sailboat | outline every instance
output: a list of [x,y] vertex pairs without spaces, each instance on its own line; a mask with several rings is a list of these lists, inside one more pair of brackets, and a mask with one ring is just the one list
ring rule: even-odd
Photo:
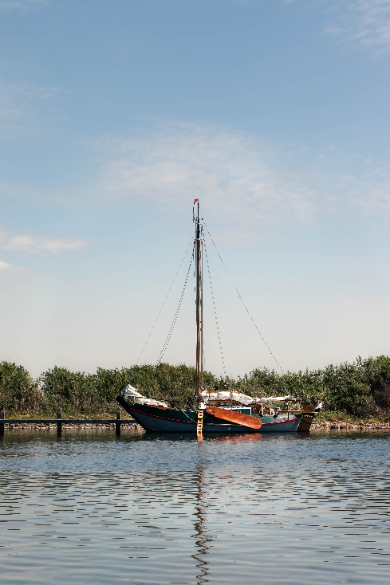
[[[298,430],[308,431],[316,414],[309,406],[304,412],[290,411],[290,404],[300,400],[291,396],[284,396],[264,398],[254,398],[238,392],[226,390],[217,392],[211,392],[203,388],[203,287],[202,262],[204,241],[202,219],[200,215],[199,198],[194,201],[193,217],[195,228],[194,248],[196,283],[196,366],[194,409],[190,411],[171,408],[165,403],[145,396],[128,384],[116,401],[148,432],[166,432],[192,433],[200,437],[205,433],[237,433],[294,432]],[[288,409],[272,408],[273,403],[285,403]],[[263,409],[269,410],[266,414]],[[195,211],[197,203],[197,214]]]

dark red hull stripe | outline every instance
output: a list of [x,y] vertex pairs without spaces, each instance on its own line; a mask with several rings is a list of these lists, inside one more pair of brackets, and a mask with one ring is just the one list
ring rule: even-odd
[[[145,413],[144,411],[138,410],[132,407],[129,407],[129,410],[148,416],[164,420],[176,422],[189,424],[196,425],[197,423],[193,421],[188,421],[175,419],[156,415],[157,414]],[[263,423],[262,427],[263,426],[277,425],[281,424],[290,423],[294,421],[298,420],[298,417],[286,421],[281,421],[270,423]],[[215,426],[217,425],[214,423],[204,423],[204,425]],[[225,424],[224,422],[219,424]],[[227,425],[230,423],[226,423]]]
[[296,418],[283,421],[280,421],[272,423],[263,423],[263,425],[261,426],[274,425],[283,424],[292,422],[298,420],[299,417],[296,417]]

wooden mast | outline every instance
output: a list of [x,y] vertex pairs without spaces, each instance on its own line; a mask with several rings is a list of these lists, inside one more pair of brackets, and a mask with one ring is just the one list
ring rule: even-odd
[[199,404],[201,391],[202,351],[202,337],[201,333],[202,319],[202,305],[201,282],[201,233],[200,226],[199,203],[199,199],[194,201],[197,202],[197,211],[195,235],[196,245],[196,326],[197,332],[196,355],[196,370],[195,393],[195,399],[197,408]]
[[202,329],[203,325],[202,321],[203,317],[203,301],[202,278],[202,256],[201,252],[202,240],[202,233],[200,223],[199,198],[194,201],[197,205],[197,217],[193,216],[196,222],[195,236],[196,258],[196,324],[197,332],[196,355],[196,369],[195,392],[195,407],[197,415],[197,436],[198,440],[203,440],[203,428],[204,410],[205,406],[203,402],[201,394],[202,390],[203,364],[203,340]]
[[203,284],[203,273],[204,275],[203,266],[203,261],[204,257],[203,248],[203,227],[202,224],[200,229],[201,247],[201,280],[200,284],[201,298],[201,324],[200,322],[201,330],[201,353],[200,357],[201,361],[200,376],[200,385],[201,393],[204,389],[204,327],[203,304],[204,297]]

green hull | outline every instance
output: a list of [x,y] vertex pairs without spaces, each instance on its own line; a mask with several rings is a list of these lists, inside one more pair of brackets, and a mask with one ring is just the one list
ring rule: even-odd
[[[196,434],[196,412],[171,409],[166,409],[139,404],[129,404],[121,395],[116,399],[120,405],[146,430],[150,432],[187,432]],[[224,422],[217,418],[205,412],[204,416],[203,429],[203,433],[242,433],[293,432],[297,431],[302,415],[295,416],[289,420],[283,420],[278,416],[258,416],[254,415],[262,421],[262,425],[258,431],[241,425]]]

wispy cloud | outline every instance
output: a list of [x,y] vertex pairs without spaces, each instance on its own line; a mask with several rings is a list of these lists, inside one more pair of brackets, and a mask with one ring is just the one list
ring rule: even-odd
[[280,163],[283,156],[288,158],[288,153],[282,153],[270,145],[262,144],[254,138],[243,133],[205,125],[176,123],[152,133],[146,138],[104,140],[98,144],[109,160],[103,166],[103,188],[108,197],[124,197],[140,202],[148,202],[163,206],[174,206],[178,210],[187,205],[190,198],[201,197],[203,207],[220,214],[229,214],[237,219],[251,218],[267,222],[289,218],[297,220],[311,217],[316,206],[317,192],[299,180],[298,171],[288,170]]
[[11,139],[23,135],[30,134],[34,127],[34,119],[37,113],[42,109],[42,105],[45,104],[47,113],[48,101],[58,94],[58,90],[54,88],[36,86],[28,83],[7,83],[0,78],[0,138],[4,138]]
[[[111,207],[122,200],[176,213],[188,212],[189,200],[201,197],[202,208],[208,216],[230,223],[236,239],[244,240],[256,238],[267,228],[310,226],[314,224],[330,224],[335,221],[355,222],[363,221],[369,217],[380,222],[390,214],[390,168],[386,161],[367,160],[355,153],[347,155],[332,147],[323,152],[314,152],[299,144],[277,146],[263,142],[246,133],[214,125],[177,122],[154,127],[138,136],[102,139],[94,144],[98,157],[94,174],[70,189],[40,191],[31,186],[0,184],[0,196],[6,201],[24,200],[35,201],[40,204],[61,205],[75,207],[95,205],[97,201],[107,201]],[[47,237],[28,234],[17,235],[9,233],[2,237],[0,232],[0,246],[8,249],[35,252],[57,252],[80,249],[87,244],[86,240]]]
[[0,248],[9,251],[28,253],[30,254],[45,253],[57,254],[62,252],[79,250],[85,247],[90,243],[87,240],[79,238],[58,238],[54,237],[29,234],[16,234],[0,228]]
[[332,23],[327,27],[327,32],[336,36],[341,40],[345,42],[352,43],[388,51],[390,48],[390,0],[326,0],[325,4],[330,8]]
[[362,199],[361,207],[365,213],[371,216],[376,216],[381,217],[387,221],[390,211],[390,177],[373,186],[369,191],[369,197]]
[[320,10],[324,19],[324,31],[338,39],[341,44],[358,47],[370,47],[382,52],[390,50],[390,0],[283,0],[286,5],[303,6],[305,10],[312,9]]
[[37,9],[50,2],[50,0],[2,0],[0,3],[0,10],[4,11],[15,10],[27,11]]
[[0,259],[0,271],[10,269],[12,265],[11,264],[4,261],[1,261]]
[[363,222],[369,218],[380,222],[390,214],[390,169],[386,161],[368,160],[356,153],[346,154],[331,148],[322,153],[315,153],[299,144],[281,147],[261,142],[251,135],[229,129],[203,124],[174,123],[137,138],[106,139],[98,143],[102,159],[94,196],[104,197],[112,202],[116,199],[126,199],[137,203],[180,212],[187,208],[189,199],[200,197],[206,213],[234,225],[234,236],[243,239],[258,237],[266,227],[288,226],[292,227],[331,224],[335,221],[348,222]]

